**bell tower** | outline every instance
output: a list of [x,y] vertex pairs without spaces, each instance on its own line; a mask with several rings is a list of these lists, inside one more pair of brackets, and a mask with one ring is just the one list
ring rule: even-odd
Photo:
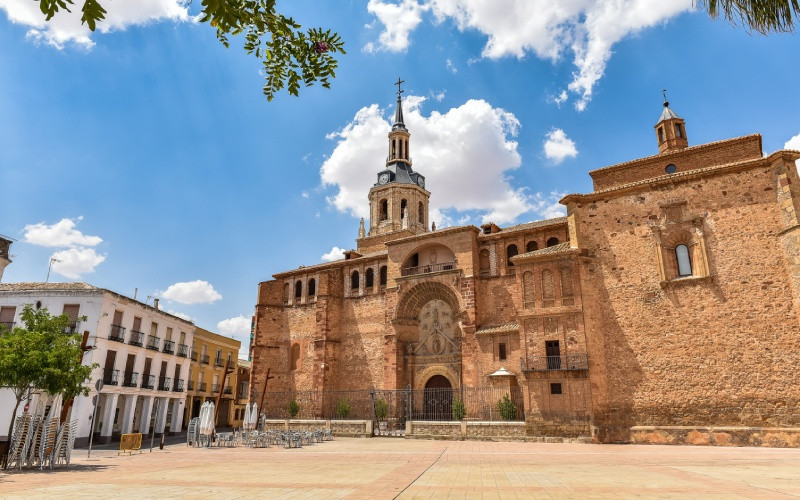
[[398,86],[396,108],[392,128],[388,135],[389,141],[389,151],[384,169],[377,173],[377,181],[369,192],[370,210],[369,231],[367,237],[397,233],[398,238],[428,231],[428,209],[430,193],[425,189],[425,177],[412,169],[412,162],[410,154],[410,134],[404,123],[402,104],[402,79],[394,83]]
[[688,147],[688,142],[684,120],[672,111],[669,107],[669,103],[666,97],[666,89],[663,92],[664,97],[663,110],[658,122],[655,126],[658,141],[659,153],[671,152],[683,149]]

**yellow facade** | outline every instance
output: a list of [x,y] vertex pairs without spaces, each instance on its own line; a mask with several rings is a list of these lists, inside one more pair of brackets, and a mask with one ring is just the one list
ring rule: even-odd
[[[238,352],[242,344],[237,340],[214,333],[197,326],[191,350],[191,361],[187,387],[186,424],[192,418],[198,416],[201,405],[207,400],[219,405],[216,427],[241,427],[241,417],[243,412],[239,410],[236,399],[237,393],[237,372]],[[226,364],[228,368],[226,377]]]

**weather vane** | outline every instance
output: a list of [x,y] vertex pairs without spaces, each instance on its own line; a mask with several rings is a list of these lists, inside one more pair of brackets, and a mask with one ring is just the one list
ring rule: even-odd
[[398,89],[397,94],[399,99],[404,90],[401,89],[401,84],[406,82],[399,78],[398,76],[398,81],[393,84],[396,85],[397,85]]
[[664,106],[668,106],[669,104],[666,93],[667,91],[666,89],[662,89],[662,93],[664,98]]

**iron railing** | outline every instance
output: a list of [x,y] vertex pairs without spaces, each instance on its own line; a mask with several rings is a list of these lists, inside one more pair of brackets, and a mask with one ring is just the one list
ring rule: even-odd
[[232,394],[232,387],[228,386],[227,386],[223,388],[223,393],[228,395]]
[[431,273],[435,272],[452,270],[456,268],[456,264],[454,260],[449,262],[445,262],[412,267],[402,268],[401,271],[401,276],[408,276]]
[[212,384],[211,392],[214,393],[218,393],[220,388],[220,385],[218,384]]
[[177,355],[185,358],[187,357],[188,347],[186,344],[178,344],[178,346]]
[[136,330],[131,330],[128,344],[140,347],[143,345],[144,333]]
[[177,379],[173,387],[173,392],[182,392],[184,389],[184,380],[182,379]]
[[201,392],[205,392],[207,389],[207,383],[203,382],[198,384],[198,391]]
[[136,387],[138,384],[138,376],[139,376],[138,372],[126,371],[123,374],[123,386],[128,387]]
[[72,334],[77,333],[79,328],[80,322],[76,321],[69,324],[65,327],[64,328],[63,333],[68,334]]
[[13,329],[15,322],[0,322],[0,329],[1,331],[4,326],[8,331],[14,330]]
[[162,352],[169,354],[174,354],[174,351],[175,341],[165,340],[164,343],[163,347]]
[[222,358],[215,358],[215,363],[214,363],[216,367],[222,367],[223,365],[223,363]]
[[198,359],[198,355],[197,351],[192,351],[191,354],[191,360],[196,362]]
[[171,389],[171,378],[169,377],[160,377],[159,380],[159,384],[158,389],[162,391],[170,391]]
[[192,391],[194,388],[194,381],[190,380],[189,380],[187,384],[187,390]]
[[568,354],[557,356],[533,356],[526,359],[521,359],[521,367],[522,371],[532,372],[551,371],[583,371],[588,370],[588,354]]
[[145,389],[154,389],[155,383],[155,375],[144,375],[141,387]]
[[119,375],[119,370],[113,369],[104,369],[103,378],[103,383],[107,385],[114,385],[114,386],[118,385],[119,379],[118,381]]
[[207,355],[203,355],[201,359],[201,363],[205,364],[209,364],[209,356]]
[[124,338],[126,329],[120,325],[113,325],[112,323],[108,339],[114,341],[124,343]]
[[158,351],[159,349],[160,340],[157,336],[149,335],[148,338],[147,349]]

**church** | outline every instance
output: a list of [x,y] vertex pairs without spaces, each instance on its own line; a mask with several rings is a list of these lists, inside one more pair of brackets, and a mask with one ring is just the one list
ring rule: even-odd
[[354,249],[345,252],[345,259],[281,272],[259,284],[251,345],[253,389],[260,390],[269,374],[269,391],[324,391],[341,390],[506,387],[519,392],[528,434],[558,435],[589,434],[594,442],[634,442],[800,446],[800,181],[795,164],[800,152],[785,150],[764,154],[758,133],[690,147],[685,121],[665,103],[653,130],[657,154],[590,171],[594,192],[564,196],[567,216],[506,227],[491,224],[436,228],[429,220],[429,193],[422,166],[411,161],[411,133],[405,125],[399,91],[385,164],[376,165],[375,184],[366,195],[371,210],[368,224],[362,219]]

